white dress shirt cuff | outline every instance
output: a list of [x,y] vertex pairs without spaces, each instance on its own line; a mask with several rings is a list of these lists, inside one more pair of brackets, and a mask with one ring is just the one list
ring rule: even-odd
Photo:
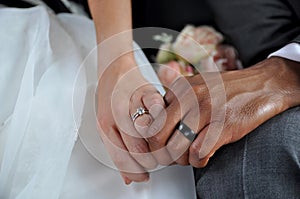
[[268,58],[273,57],[271,56],[276,56],[284,58],[295,61],[300,62],[300,44],[296,43],[291,43],[289,44],[288,44],[277,51],[269,55]]

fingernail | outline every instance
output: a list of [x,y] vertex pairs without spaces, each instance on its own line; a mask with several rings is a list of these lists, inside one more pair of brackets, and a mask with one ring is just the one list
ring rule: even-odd
[[127,185],[129,185],[133,182],[131,180],[127,179],[126,178],[125,183]]
[[123,179],[126,185],[128,185],[132,183],[133,182],[126,177],[123,177]]

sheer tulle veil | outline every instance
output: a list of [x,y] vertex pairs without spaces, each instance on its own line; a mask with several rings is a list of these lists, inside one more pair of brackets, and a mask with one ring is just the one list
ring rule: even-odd
[[[46,199],[87,198],[91,199],[128,198],[137,198],[141,199],[154,198],[195,198],[195,191],[192,172],[191,168],[178,166],[166,168],[153,172],[150,182],[125,186],[122,181],[117,171],[102,163],[101,158],[105,151],[95,129],[96,125],[94,119],[90,119],[92,109],[87,101],[92,99],[94,94],[88,91],[96,87],[97,79],[87,74],[96,74],[96,58],[89,60],[90,67],[82,69],[82,64],[95,46],[95,33],[92,21],[84,17],[67,14],[53,15],[49,13],[41,6],[28,9],[0,8],[0,129],[0,199]],[[144,65],[148,63],[141,50],[137,50],[135,54],[137,62]],[[143,69],[147,79],[158,82],[152,68]],[[87,132],[82,136],[78,136],[79,131]],[[135,43],[134,48],[139,49]]]

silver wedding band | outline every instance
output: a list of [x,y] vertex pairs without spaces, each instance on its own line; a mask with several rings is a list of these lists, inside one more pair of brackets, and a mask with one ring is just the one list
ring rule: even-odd
[[142,107],[139,107],[136,111],[131,117],[133,122],[135,122],[136,119],[140,116],[144,115],[145,114],[149,114],[149,111],[146,109]]
[[181,122],[180,123],[178,127],[178,130],[191,142],[193,142],[195,140],[196,136],[195,132],[186,125],[185,123]]

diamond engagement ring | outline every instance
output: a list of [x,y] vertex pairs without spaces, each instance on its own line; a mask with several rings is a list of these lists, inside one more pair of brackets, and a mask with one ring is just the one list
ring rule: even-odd
[[143,115],[144,114],[149,114],[149,111],[146,109],[142,107],[139,107],[136,111],[131,117],[134,123],[135,121],[138,117]]
[[178,129],[189,141],[193,142],[196,137],[196,135],[194,131],[188,127],[185,123],[181,122],[180,123]]

